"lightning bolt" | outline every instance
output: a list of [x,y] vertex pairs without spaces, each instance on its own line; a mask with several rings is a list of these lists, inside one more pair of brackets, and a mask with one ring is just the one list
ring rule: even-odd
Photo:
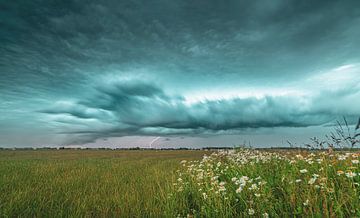
[[151,149],[154,142],[155,142],[162,137],[157,137],[151,141],[149,145],[150,150]]

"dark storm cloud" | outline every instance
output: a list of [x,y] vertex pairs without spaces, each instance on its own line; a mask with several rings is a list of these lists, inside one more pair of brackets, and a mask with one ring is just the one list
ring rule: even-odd
[[53,85],[69,88],[73,81],[81,83],[91,74],[98,74],[107,70],[143,67],[157,71],[161,74],[185,74],[192,78],[204,78],[228,74],[233,77],[252,78],[281,76],[286,77],[294,77],[308,73],[313,69],[329,65],[335,66],[358,54],[360,32],[357,27],[360,23],[358,9],[360,5],[358,1],[265,1],[232,1],[225,3],[221,1],[159,1],[155,2],[143,1],[38,1],[8,1],[1,3],[2,16],[1,27],[1,62],[4,68],[1,76],[10,80],[2,82],[1,87],[11,83],[21,85],[30,81],[38,83],[29,86],[51,89]]
[[[173,97],[168,95],[160,87],[140,81],[131,81],[127,80],[114,83],[109,83],[98,86],[96,94],[75,102],[59,103],[52,109],[48,109],[41,111],[45,113],[74,117],[74,121],[88,123],[87,119],[97,120],[97,122],[80,129],[74,129],[70,127],[69,131],[63,133],[79,135],[90,141],[98,138],[131,135],[188,135],[214,133],[230,130],[239,130],[249,128],[274,127],[303,127],[317,125],[321,125],[334,120],[339,113],[355,119],[360,109],[358,104],[354,103],[352,108],[342,107],[342,103],[360,97],[360,92],[357,87],[349,87],[345,90],[340,90],[331,94],[324,92],[310,98],[287,96],[266,96],[262,98],[251,97],[247,98],[236,98],[224,100],[209,100],[192,104],[187,104],[184,99],[178,96]],[[335,101],[338,105],[334,105],[330,102]],[[325,98],[331,98],[331,101],[326,101]]]
[[[314,91],[310,99],[301,99],[306,105],[299,103],[297,96],[275,96],[271,93],[259,98],[254,96],[239,98],[219,96],[217,100],[211,99],[191,103],[187,102],[189,97],[212,92],[219,90],[238,92],[249,90],[283,88],[299,83],[301,88],[303,82],[313,75],[342,66],[360,62],[360,1],[319,1],[275,0],[271,1],[233,0],[227,2],[216,0],[208,1],[202,0],[160,1],[130,0],[126,1],[108,0],[103,1],[85,0],[27,1],[1,1],[0,6],[0,100],[0,141],[8,137],[7,143],[15,138],[9,132],[36,136],[33,131],[56,138],[52,133],[70,133],[72,139],[79,142],[108,136],[169,134],[190,135],[208,133],[224,133],[243,128],[253,128],[283,126],[291,127],[315,125],[326,122],[336,116],[357,114],[358,106],[351,107],[358,94],[359,87],[333,91]],[[310,87],[304,82],[303,89],[312,91]],[[359,75],[357,70],[352,77]]]

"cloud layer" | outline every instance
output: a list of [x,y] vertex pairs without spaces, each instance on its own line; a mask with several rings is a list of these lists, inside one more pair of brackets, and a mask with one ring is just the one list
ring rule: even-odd
[[275,127],[304,127],[324,124],[333,121],[341,115],[354,119],[360,112],[360,104],[355,101],[360,98],[360,90],[358,86],[342,87],[336,90],[320,90],[317,94],[300,96],[285,95],[281,96],[271,96],[206,100],[188,104],[183,96],[173,96],[168,94],[159,86],[139,80],[130,80],[126,79],[98,85],[94,88],[95,92],[81,100],[57,102],[54,106],[41,111],[42,113],[49,114],[53,121],[62,123],[61,133],[72,135],[72,139],[80,140],[79,142],[89,142],[100,138],[135,135],[151,135],[155,136],[168,135],[193,135],[225,133],[238,133],[247,129]]
[[3,1],[0,6],[0,145],[59,144],[66,140],[81,143],[104,137],[131,135],[180,135],[184,136],[234,134],[261,128],[310,126],[322,124],[343,115],[351,117],[359,113],[358,99],[359,95],[360,31],[360,0],[339,1],[335,0],[275,0],[271,1],[231,0],[226,2],[215,0],[175,0],[171,1],[121,0],[75,0],[62,1],[34,0],[29,1]]

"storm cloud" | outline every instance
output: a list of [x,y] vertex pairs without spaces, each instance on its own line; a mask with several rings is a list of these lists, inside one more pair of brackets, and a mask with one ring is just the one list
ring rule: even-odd
[[0,5],[0,146],[51,144],[56,145],[66,142],[82,143],[108,137],[162,135],[187,137],[250,133],[260,129],[275,129],[273,134],[279,139],[284,137],[276,128],[298,128],[325,125],[342,116],[347,116],[351,121],[359,115],[360,53],[360,2],[355,0],[338,1],[334,0],[305,1],[287,0],[258,1],[242,0],[221,1],[215,0],[148,1],[142,0],[114,1],[75,0],[59,1],[34,0],[30,1],[2,1]]
[[[356,120],[360,106],[355,100],[360,98],[360,87],[343,87],[337,91],[323,90],[314,96],[294,96],[288,95],[222,99],[214,100],[206,100],[194,103],[187,103],[185,98],[181,96],[170,96],[158,86],[137,80],[125,80],[95,86],[95,92],[81,100],[57,102],[54,106],[40,112],[52,115],[54,122],[62,122],[68,120],[63,127],[68,130],[62,134],[82,135],[83,143],[93,141],[100,138],[130,135],[152,135],[157,136],[174,135],[189,135],[216,134],[231,130],[232,134],[253,128],[286,127],[304,127],[322,125],[332,122],[340,115],[346,116],[352,120]],[[75,124],[84,124],[78,128],[73,128]]]

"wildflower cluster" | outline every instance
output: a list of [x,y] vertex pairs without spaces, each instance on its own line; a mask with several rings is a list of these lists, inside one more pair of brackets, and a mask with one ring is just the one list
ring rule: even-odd
[[276,152],[269,152],[245,149],[214,152],[210,155],[205,155],[201,161],[181,161],[182,169],[178,171],[177,180],[174,184],[172,196],[173,204],[173,209],[179,216],[203,216],[218,217],[249,216],[266,217],[290,215],[304,215],[313,216],[332,215],[349,216],[360,215],[358,207],[360,200],[360,190],[359,186],[360,174],[359,153],[301,152],[297,153],[280,151]]

